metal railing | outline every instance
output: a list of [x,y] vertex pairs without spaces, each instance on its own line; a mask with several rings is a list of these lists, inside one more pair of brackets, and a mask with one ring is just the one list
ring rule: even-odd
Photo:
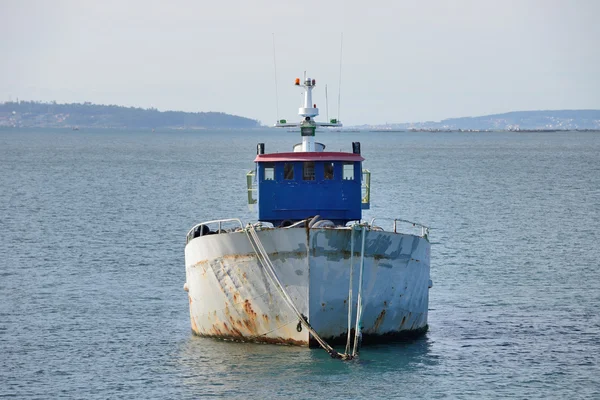
[[[255,211],[256,206],[257,202],[257,192],[256,171],[252,170],[246,174],[247,186],[247,197],[248,207],[250,211]],[[370,209],[370,182],[371,174],[369,170],[363,168],[362,172],[361,191],[361,203],[362,209]]]
[[421,228],[421,237],[428,239],[429,235],[429,231],[434,228],[432,228],[423,224],[403,219],[395,218],[396,219],[386,218],[372,218],[370,224],[372,227],[376,219],[380,220],[389,221],[393,221],[393,229],[394,233],[398,233],[397,230],[398,226],[398,222],[409,224],[415,227]]
[[370,209],[370,180],[371,174],[369,170],[363,168],[362,172],[361,193],[362,209]]
[[[218,228],[217,233],[222,233],[222,224],[229,222],[235,222],[239,223],[241,229],[244,229],[244,226],[241,220],[237,218],[232,218],[230,219],[225,219],[213,220],[204,222],[197,224],[189,230],[186,236],[186,244],[190,242],[193,239],[194,231],[198,228],[202,226],[208,226],[209,224],[213,224],[218,223]],[[204,236],[201,231],[199,236]]]
[[255,211],[256,206],[257,202],[257,190],[256,177],[255,170],[251,170],[246,174],[247,184],[248,207],[250,211]]

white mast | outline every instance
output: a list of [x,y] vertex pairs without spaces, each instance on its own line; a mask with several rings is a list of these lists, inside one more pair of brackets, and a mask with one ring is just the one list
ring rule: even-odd
[[319,111],[315,104],[312,103],[312,90],[317,82],[314,79],[306,78],[306,72],[304,72],[304,84],[300,85],[305,88],[305,96],[304,107],[299,108],[299,115],[305,117],[314,117],[319,115]]
[[[298,114],[303,118],[299,123],[289,123],[283,119],[276,122],[275,127],[300,127],[302,142],[299,152],[312,152],[316,151],[315,142],[315,133],[317,126],[339,127],[343,125],[337,120],[333,120],[323,123],[315,122],[313,118],[319,115],[319,110],[316,105],[312,103],[312,91],[316,84],[315,79],[308,78],[305,70],[303,80],[301,83],[300,78],[296,78],[295,85],[304,88],[304,102],[303,106],[299,108]],[[298,151],[295,147],[294,151]]]

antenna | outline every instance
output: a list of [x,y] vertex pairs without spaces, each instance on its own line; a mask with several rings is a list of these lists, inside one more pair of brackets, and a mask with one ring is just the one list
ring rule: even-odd
[[328,107],[328,98],[327,89],[327,85],[325,85],[325,89],[326,103],[326,121],[329,122]]
[[340,102],[341,104],[341,85],[342,65],[342,60],[343,40],[343,31],[341,34],[340,55],[340,69],[339,73],[338,100],[338,121],[341,121]]
[[276,101],[276,111],[277,121],[279,121],[278,97],[278,93],[277,74],[276,62],[275,41],[275,37],[273,32],[272,36],[273,46],[273,51],[274,69],[275,81]]

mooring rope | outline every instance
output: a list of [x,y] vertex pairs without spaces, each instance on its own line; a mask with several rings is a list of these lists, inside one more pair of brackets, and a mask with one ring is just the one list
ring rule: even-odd
[[362,226],[362,233],[361,256],[360,262],[359,283],[357,299],[357,307],[356,320],[355,333],[354,346],[352,354],[352,357],[356,357],[358,353],[359,342],[361,338],[362,318],[362,291],[363,281],[364,259],[365,238],[366,234],[366,226]]
[[353,301],[353,275],[354,253],[354,226],[352,226],[351,231],[351,249],[350,262],[349,283],[348,306],[348,322],[347,341],[345,349],[345,354],[350,354],[351,338],[352,319]]
[[333,358],[344,360],[349,360],[353,358],[352,355],[339,353],[336,351],[320,337],[297,308],[276,274],[274,266],[267,253],[253,225],[249,224],[245,232],[252,247],[257,256],[258,261],[263,265],[268,277],[269,277],[280,293],[287,304],[294,312],[298,318],[300,323],[305,327],[325,351]]
[[[364,253],[366,230],[366,226],[356,223],[351,226],[351,247],[350,268],[349,283],[348,306],[348,324],[347,341],[345,351],[345,353],[353,358],[357,356],[362,333],[362,291],[363,281],[364,259]],[[350,354],[350,349],[352,341],[351,335],[352,323],[353,288],[354,250],[354,231],[361,227],[362,243],[361,245],[360,260],[359,285],[358,290],[355,332],[354,344],[352,352]]]

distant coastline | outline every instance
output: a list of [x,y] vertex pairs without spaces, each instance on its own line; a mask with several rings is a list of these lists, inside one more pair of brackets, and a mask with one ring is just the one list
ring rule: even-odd
[[[124,129],[198,130],[207,129],[247,129],[266,128],[258,120],[219,112],[200,112],[162,111],[152,108],[148,109],[110,105],[98,105],[87,102],[83,103],[59,104],[55,102],[23,101],[0,103],[0,127],[29,128],[64,128],[78,130],[85,128]],[[600,131],[600,110],[544,110],[542,111],[519,111],[474,117],[451,118],[440,121],[411,122],[347,126],[338,130],[344,132],[358,131],[381,132],[481,132],[498,131],[529,132],[582,131]]]
[[86,128],[141,129],[200,129],[221,128],[244,129],[261,127],[259,121],[252,119],[219,112],[201,112],[161,111],[152,108],[148,109],[110,105],[98,105],[87,102],[83,103],[59,104],[55,102],[48,103],[33,101],[0,102],[0,127],[39,128],[69,128],[75,130]]
[[539,110],[537,111],[519,111],[474,117],[466,117],[446,119],[438,122],[434,121],[403,123],[390,123],[383,125],[364,125],[357,127],[363,130],[388,131],[469,131],[473,132],[486,131],[544,132],[561,131],[600,131],[600,110]]
[[574,131],[581,132],[600,132],[600,128],[596,129],[522,129],[518,128],[514,129],[449,129],[427,128],[418,128],[420,129],[411,128],[409,129],[369,129],[368,132],[378,133],[387,132],[399,133],[414,132],[428,132],[432,133],[439,132],[453,133],[470,132],[482,133],[491,132],[505,132],[528,133],[541,133],[564,132],[570,132]]

